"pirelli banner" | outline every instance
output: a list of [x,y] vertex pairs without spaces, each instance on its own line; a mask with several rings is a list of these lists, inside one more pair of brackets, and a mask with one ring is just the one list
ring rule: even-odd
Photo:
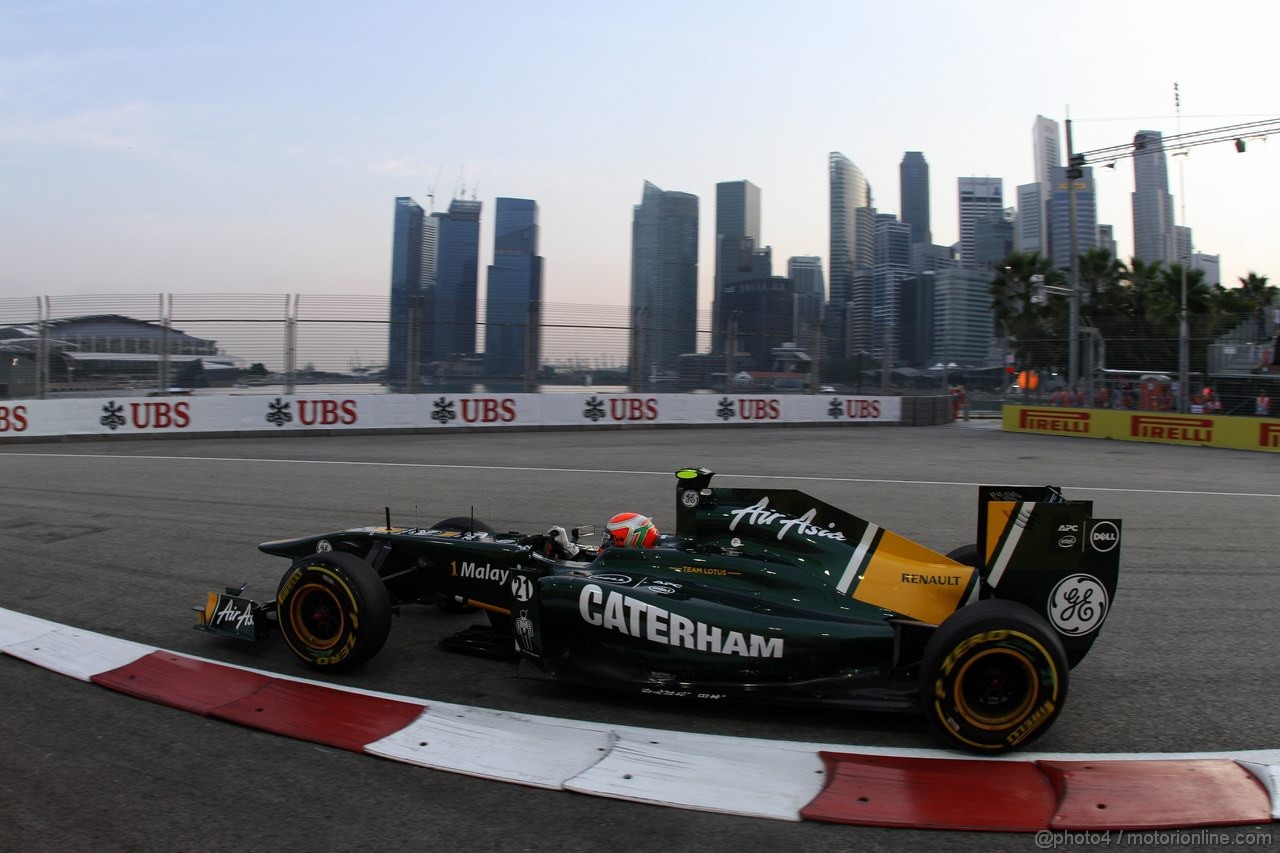
[[60,400],[0,401],[0,438],[94,435],[112,436],[136,434],[171,436],[179,434],[359,430],[427,430],[449,428],[590,428],[629,426],[898,423],[901,419],[901,398],[893,397],[786,395],[608,394],[574,392],[537,394],[324,395],[196,394],[191,396],[91,398]]
[[1157,412],[1108,410],[1006,405],[1003,410],[1003,429],[1007,431],[1186,445],[1198,445],[1240,449],[1280,452],[1280,419],[1226,416],[1169,414]]

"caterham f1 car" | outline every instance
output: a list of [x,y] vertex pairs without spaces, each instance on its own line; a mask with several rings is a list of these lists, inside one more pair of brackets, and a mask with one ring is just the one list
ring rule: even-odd
[[515,658],[519,676],[611,687],[659,696],[923,712],[946,743],[963,749],[994,754],[1027,744],[1047,730],[1065,706],[1070,670],[1087,655],[1115,599],[1122,523],[1092,516],[1092,502],[1066,499],[1057,487],[987,486],[979,488],[976,539],[945,556],[797,490],[711,487],[711,471],[688,467],[676,472],[676,531],[651,547],[584,548],[574,559],[557,559],[546,534],[498,533],[479,520],[460,515],[424,529],[381,525],[260,544],[261,551],[291,559],[273,600],[262,604],[243,597],[244,588],[209,593],[195,627],[215,633],[255,640],[277,627],[302,663],[327,672],[355,668],[377,653],[388,637],[394,607],[416,602],[487,611],[490,626],[477,625],[444,641],[446,647]]

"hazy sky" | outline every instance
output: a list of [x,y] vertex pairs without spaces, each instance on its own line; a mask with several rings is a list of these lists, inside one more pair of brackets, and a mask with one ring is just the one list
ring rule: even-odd
[[[838,149],[868,174],[879,210],[899,213],[898,165],[905,150],[922,150],[930,164],[934,239],[943,244],[957,241],[956,178],[969,175],[1002,177],[1007,204],[1032,177],[1031,128],[1037,113],[1061,120],[1070,105],[1078,151],[1129,142],[1139,128],[1176,133],[1172,83],[1182,87],[1183,132],[1280,115],[1275,39],[1280,9],[1274,2],[1086,1],[1063,2],[718,2],[316,2],[133,0],[0,1],[0,297],[91,293],[240,292],[380,294],[388,292],[394,197],[406,194],[442,210],[461,188],[485,202],[481,265],[490,261],[494,197],[531,197],[540,204],[547,301],[621,305],[629,300],[630,223],[645,180],[701,198],[701,303],[710,302],[715,182],[747,178],[762,188],[764,242],[773,246],[777,274],[793,254],[828,255],[827,153]],[[1185,162],[1185,208],[1198,250],[1221,254],[1225,284],[1254,269],[1280,283],[1275,197],[1280,193],[1280,136],[1238,155],[1230,144],[1194,149]],[[1100,222],[1114,224],[1122,257],[1131,254],[1132,164],[1098,172]],[[1182,219],[1177,167],[1168,168],[1179,223]]]

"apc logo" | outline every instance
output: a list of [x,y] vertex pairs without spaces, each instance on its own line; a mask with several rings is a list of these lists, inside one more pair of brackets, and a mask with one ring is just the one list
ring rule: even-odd
[[1110,521],[1098,521],[1094,525],[1090,533],[1089,541],[1094,551],[1105,553],[1113,550],[1118,546],[1120,537],[1117,525]]

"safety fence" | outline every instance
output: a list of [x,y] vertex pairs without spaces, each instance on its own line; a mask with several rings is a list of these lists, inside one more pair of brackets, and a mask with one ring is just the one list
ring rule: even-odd
[[[311,294],[107,294],[0,299],[0,400],[55,399],[74,397],[136,397],[193,389],[202,394],[506,393],[596,389],[640,393],[678,392],[933,395],[963,386],[973,411],[997,411],[1003,401],[1142,409],[1137,386],[1150,375],[1167,385],[1178,378],[1168,359],[1129,363],[1170,342],[1101,336],[1082,361],[1090,381],[1076,388],[1066,388],[1065,342],[1054,338],[1013,347],[1009,341],[982,335],[967,344],[968,356],[932,354],[939,341],[957,339],[935,322],[929,331],[900,329],[879,345],[862,349],[800,311],[738,312],[715,341],[707,311],[669,328],[626,306],[537,303],[499,305],[478,301],[474,322],[452,325],[426,321],[431,312],[421,304],[393,313],[390,297]],[[1280,389],[1272,319],[1241,315],[1236,336],[1192,337],[1195,389],[1212,385],[1222,414],[1253,414],[1258,395]],[[442,340],[461,345],[460,351],[438,352]]]

